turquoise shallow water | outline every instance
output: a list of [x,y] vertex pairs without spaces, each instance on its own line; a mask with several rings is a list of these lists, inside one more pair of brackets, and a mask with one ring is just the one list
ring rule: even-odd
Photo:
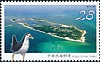
[[[80,14],[76,14],[79,13],[80,9],[83,9],[81,8],[77,8],[75,12],[75,10],[63,8],[63,10],[61,10],[58,8],[55,10],[59,9],[59,11],[56,11],[52,9],[53,10],[52,12],[54,13],[51,13],[50,9],[46,12],[37,10],[37,12],[32,10],[30,12],[28,11],[24,11],[21,9],[20,9],[21,11],[20,11],[17,9],[18,10],[14,10],[12,7],[8,6],[4,7],[6,8],[5,13],[6,11],[5,16],[5,26],[9,25],[13,25],[8,27],[4,27],[5,29],[5,52],[7,53],[11,53],[10,49],[12,40],[12,35],[16,35],[18,41],[20,41],[25,33],[31,33],[34,38],[34,40],[31,40],[30,38],[30,46],[28,52],[29,53],[95,53],[96,51],[96,17],[94,14],[94,18],[90,21],[86,20],[82,21],[76,21],[75,19],[80,16],[78,15]],[[86,43],[82,43],[78,42],[68,41],[61,39],[53,37],[49,35],[38,32],[24,27],[23,26],[16,23],[11,22],[10,19],[11,18],[28,18],[30,17],[34,17],[46,19],[53,22],[60,23],[72,26],[74,26],[80,29],[88,31],[87,32],[85,36],[86,38]],[[16,14],[13,12],[11,13],[11,12],[11,11],[17,11],[16,12]],[[27,20],[24,20],[30,23],[32,23]],[[20,13],[22,11],[23,11],[24,12]],[[12,14],[10,14],[9,15],[9,11],[10,13]],[[30,8],[26,9],[29,10],[29,9]],[[8,8],[10,7],[10,9]],[[16,6],[15,7],[17,8]]]

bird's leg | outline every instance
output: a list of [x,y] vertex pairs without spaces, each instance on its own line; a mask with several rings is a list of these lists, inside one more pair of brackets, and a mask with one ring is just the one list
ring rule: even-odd
[[14,52],[12,55],[12,60],[14,60]]
[[23,57],[23,61],[25,57],[25,56],[24,54]]

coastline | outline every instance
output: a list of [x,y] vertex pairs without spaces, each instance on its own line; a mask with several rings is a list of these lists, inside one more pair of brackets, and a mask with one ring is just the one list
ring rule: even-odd
[[[54,37],[59,38],[66,40],[74,41],[79,42],[83,42],[81,43],[85,42],[85,36],[84,36],[86,33],[85,29],[80,39],[78,40],[71,39],[68,37],[61,37],[54,35],[52,34],[54,33],[46,33],[42,31],[38,30],[35,29],[29,26],[24,25],[24,23],[18,22],[20,23],[17,22],[19,24],[25,27],[39,32],[50,35]],[[64,27],[72,27],[70,26],[64,25]],[[16,22],[14,21],[11,19],[10,20],[13,22]],[[76,26],[75,28],[77,29]],[[62,23],[61,25],[63,25]]]
[[13,22],[14,22],[11,18],[10,20]]

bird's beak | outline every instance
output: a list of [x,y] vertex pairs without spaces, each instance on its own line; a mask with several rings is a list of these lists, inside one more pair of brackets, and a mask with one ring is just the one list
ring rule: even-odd
[[34,39],[30,34],[29,38]]

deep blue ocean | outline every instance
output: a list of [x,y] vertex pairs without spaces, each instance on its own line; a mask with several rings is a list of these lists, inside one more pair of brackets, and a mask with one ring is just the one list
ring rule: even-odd
[[[57,6],[51,5],[52,6],[48,5],[41,6],[39,5],[25,5],[27,6],[23,5],[18,5],[20,6],[16,5],[11,6],[9,5],[10,6],[6,5],[4,9],[5,9],[5,26],[8,26],[8,27],[4,27],[5,29],[5,33],[4,31],[5,36],[4,40],[6,41],[4,41],[5,47],[5,53],[11,53],[11,49],[10,51],[12,39],[12,35],[16,35],[18,41],[20,41],[23,37],[25,33],[32,33],[30,34],[34,37],[33,41],[31,38],[29,44],[29,48],[28,53],[96,53],[96,9],[95,5],[94,7],[88,7],[84,5],[85,6],[72,5],[74,6],[66,5],[60,5],[62,6],[58,5]],[[65,24],[70,26],[74,26],[78,28],[78,29],[85,30],[87,31],[86,36],[85,34],[86,39],[85,43],[76,42],[63,40],[63,39],[53,37],[49,35],[36,31],[23,27],[23,26],[16,23],[10,21],[11,18],[24,18],[26,19],[31,18],[34,17],[44,19],[57,23]],[[91,20],[86,20],[88,19],[82,20],[77,20],[75,19],[79,17],[83,14],[80,14],[81,9],[86,11],[86,14],[82,17],[86,18],[86,16],[89,12],[89,10],[93,10],[95,12],[93,16],[93,19]],[[31,24],[33,24],[28,20],[24,20],[26,21]],[[13,26],[9,26],[7,25],[11,25]]]

